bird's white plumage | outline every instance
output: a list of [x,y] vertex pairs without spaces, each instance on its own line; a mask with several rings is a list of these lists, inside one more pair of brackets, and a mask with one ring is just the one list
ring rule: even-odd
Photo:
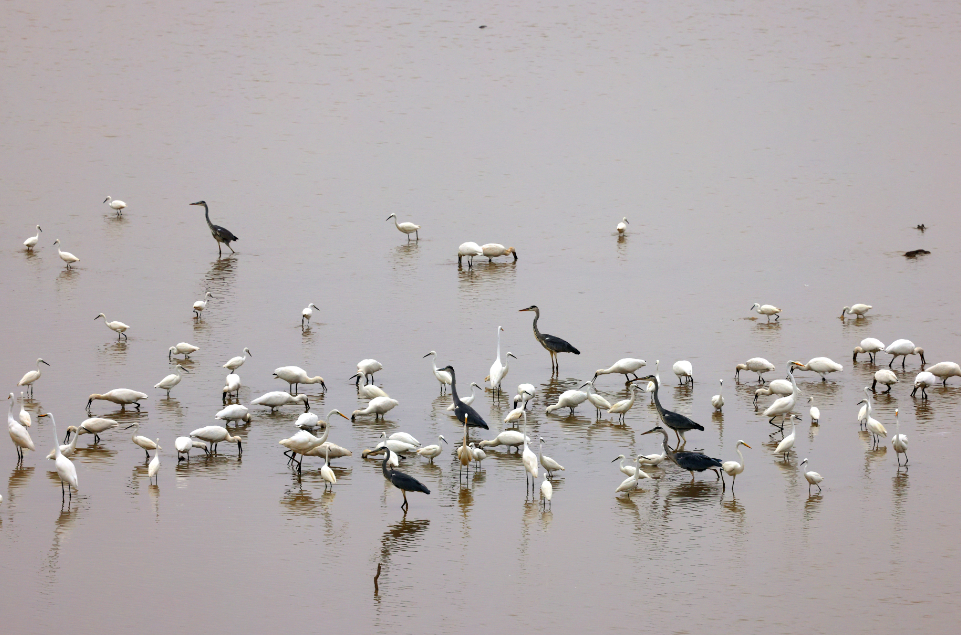
[[237,356],[232,358],[225,363],[222,367],[231,371],[235,371],[244,364],[246,360],[248,355],[252,356],[248,348],[244,347],[243,352],[246,354],[242,356]]
[[39,236],[42,231],[39,225],[35,226],[38,231],[36,235],[28,238],[22,243],[28,250],[32,250],[38,242]]
[[65,262],[68,269],[69,269],[71,264],[78,262],[80,259],[73,254],[69,252],[62,251],[59,247],[60,243],[59,237],[54,244],[58,246],[58,253],[61,260]]
[[682,360],[674,363],[672,369],[675,375],[681,380],[687,382],[693,381],[693,370],[691,362],[686,360]]
[[711,402],[714,409],[718,411],[722,409],[724,404],[723,389],[723,379],[721,379],[719,393],[711,397]]

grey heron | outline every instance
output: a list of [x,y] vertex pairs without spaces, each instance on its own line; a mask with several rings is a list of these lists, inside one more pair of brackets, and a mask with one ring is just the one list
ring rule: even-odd
[[722,468],[722,462],[718,459],[703,454],[699,452],[679,452],[672,450],[668,444],[668,434],[661,426],[657,426],[641,434],[644,435],[655,433],[661,433],[663,437],[662,443],[664,452],[671,461],[683,469],[687,470],[691,473],[693,482],[695,471],[700,472],[710,469],[714,471],[720,480],[720,473],[717,468]]
[[205,210],[206,221],[210,230],[211,234],[218,244],[218,255],[222,255],[222,251],[221,244],[226,244],[233,254],[235,252],[229,244],[240,239],[231,232],[223,227],[212,223],[209,216],[209,208],[205,201],[202,200],[189,205],[202,205]]
[[552,362],[552,372],[556,369],[559,373],[559,365],[557,358],[557,353],[571,353],[579,355],[580,351],[566,341],[558,337],[547,334],[542,334],[539,330],[537,324],[540,316],[539,309],[535,304],[529,307],[518,311],[535,311],[535,316],[533,323],[533,329],[535,337],[541,344],[550,353]]
[[703,431],[704,427],[685,416],[675,412],[664,409],[659,400],[659,391],[660,383],[655,375],[649,375],[633,381],[650,381],[654,383],[653,399],[659,416],[662,422],[669,428],[676,432],[679,448],[682,444],[680,434],[689,430],[698,430]]
[[396,487],[402,491],[404,497],[404,501],[401,507],[406,513],[408,506],[408,502],[406,496],[406,491],[421,492],[430,495],[430,490],[416,479],[404,473],[400,472],[388,467],[388,462],[392,453],[389,448],[385,448],[386,452],[382,464],[382,470],[384,477]]
[[449,365],[439,370],[448,372],[451,377],[451,394],[454,404],[454,413],[459,422],[466,419],[468,427],[475,427],[485,429],[489,429],[489,427],[480,415],[469,405],[463,402],[459,397],[456,390],[456,376],[453,366]]

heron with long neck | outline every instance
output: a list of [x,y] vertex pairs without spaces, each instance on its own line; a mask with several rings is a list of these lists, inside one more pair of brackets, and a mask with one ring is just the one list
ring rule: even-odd
[[557,353],[571,353],[579,355],[580,351],[566,341],[556,336],[541,333],[538,328],[538,321],[540,316],[539,309],[535,304],[529,307],[518,311],[532,311],[536,314],[533,323],[533,329],[535,337],[540,344],[550,353],[552,364],[552,372],[556,371],[559,372],[559,364],[557,358]]
[[465,403],[459,398],[456,388],[456,376],[453,366],[449,365],[439,371],[449,373],[451,378],[451,394],[454,406],[454,412],[458,421],[466,421],[467,426],[488,429],[489,427],[480,415],[469,405]]
[[632,381],[650,381],[654,383],[653,399],[656,409],[663,424],[674,431],[677,437],[678,447],[682,447],[683,445],[680,435],[690,430],[698,430],[703,431],[704,427],[685,416],[680,414],[663,408],[659,400],[659,391],[660,383],[658,378],[654,375],[648,375]]
[[408,508],[408,502],[406,496],[406,491],[421,492],[430,495],[430,490],[416,479],[404,473],[395,470],[388,465],[392,452],[390,449],[385,447],[385,457],[382,463],[382,470],[384,477],[396,487],[402,491],[404,499],[401,508],[406,512]]
[[202,205],[205,210],[206,221],[210,230],[211,234],[218,244],[218,256],[222,255],[221,244],[226,244],[233,254],[235,252],[229,244],[240,239],[231,232],[223,227],[212,223],[209,216],[209,208],[205,201],[202,200],[189,205]]
[[644,435],[658,433],[663,434],[662,444],[663,450],[668,459],[683,469],[688,470],[691,474],[693,482],[695,471],[700,472],[710,469],[716,473],[718,479],[720,479],[720,473],[717,469],[723,467],[722,462],[718,459],[703,454],[699,452],[675,451],[671,449],[668,443],[668,434],[662,427],[657,426],[641,434]]

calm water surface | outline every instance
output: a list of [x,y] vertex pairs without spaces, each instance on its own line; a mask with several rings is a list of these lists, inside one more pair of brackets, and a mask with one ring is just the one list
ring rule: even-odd
[[[849,355],[863,337],[912,339],[935,362],[961,359],[958,243],[959,77],[944,60],[959,59],[958,6],[946,2],[770,5],[738,2],[653,4],[529,2],[521,8],[443,2],[225,5],[218,3],[5,3],[0,29],[5,67],[0,218],[5,382],[10,391],[39,355],[48,361],[28,410],[55,413],[61,429],[84,420],[87,395],[127,386],[150,394],[140,415],[98,401],[93,413],[135,423],[164,446],[159,486],[148,486],[143,454],[118,430],[77,453],[81,495],[61,509],[47,420],[30,429],[39,449],[18,466],[8,441],[0,454],[1,610],[9,632],[44,633],[63,624],[76,633],[197,631],[260,632],[285,626],[368,632],[470,632],[521,627],[530,631],[773,632],[952,630],[959,616],[958,548],[961,478],[955,469],[961,381],[933,389],[927,402],[908,397],[920,361],[912,356],[891,395],[876,398],[876,416],[892,431],[895,407],[911,443],[911,468],[899,470],[891,447],[874,450],[854,418],[875,367]],[[401,496],[361,454],[384,431],[409,431],[426,444],[460,435],[423,354],[456,366],[462,392],[489,372],[500,324],[504,352],[515,352],[505,384],[533,383],[538,389],[529,425],[559,463],[552,512],[526,496],[520,457],[495,450],[466,485],[449,457],[410,460],[405,468],[432,489],[400,512]],[[254,354],[241,369],[243,402],[283,386],[270,372],[291,363],[325,377],[330,392],[309,389],[314,412],[363,407],[349,378],[363,357],[383,362],[376,381],[401,403],[382,421],[334,422],[330,439],[355,453],[334,463],[339,483],[325,493],[317,459],[308,459],[301,479],[290,473],[277,440],[291,435],[299,409],[255,410],[240,459],[231,445],[218,457],[176,465],[173,438],[216,421],[226,361],[247,346]],[[668,466],[629,500],[612,494],[623,478],[612,457],[656,449],[653,407],[640,400],[620,427],[583,405],[571,416],[543,411],[561,392],[625,355],[661,361],[665,404],[705,425],[690,444],[726,461],[740,438],[752,445],[736,494]],[[804,421],[789,461],[774,456],[769,426],[753,406],[750,373],[735,386],[734,364],[759,355],[777,364],[826,355],[845,365],[828,383],[799,372],[800,388],[818,399],[821,426]],[[454,252],[464,240],[515,246],[519,261],[458,269]],[[583,355],[563,355],[556,379],[521,307],[540,305],[542,330],[570,340]],[[201,347],[169,399],[152,386],[170,371],[165,350],[181,340]],[[236,254],[219,259],[194,200],[207,200],[213,220],[240,236]],[[496,433],[510,405],[485,393],[474,404]],[[811,496],[797,464],[805,455],[825,477],[823,494]],[[416,244],[383,221],[392,211],[423,226]],[[693,361],[694,388],[678,388],[669,368],[678,358]],[[781,323],[768,324],[747,309],[755,301],[783,307]],[[94,317],[100,312],[132,325],[123,344]],[[841,307],[858,301],[875,305],[865,320],[838,320]],[[622,379],[608,375],[597,386],[612,401],[627,395]],[[56,238],[81,261],[67,272],[51,244]],[[321,306],[309,331],[300,330],[299,311],[311,301]],[[201,322],[189,310],[207,288],[215,295]],[[100,202],[108,193],[129,203],[121,219]],[[20,245],[38,223],[45,229],[35,254]],[[722,415],[709,405],[722,377],[727,402]],[[623,239],[613,229],[622,215],[632,223]],[[901,254],[919,247],[933,252],[915,261]],[[378,563],[384,565],[377,594],[371,579]]]

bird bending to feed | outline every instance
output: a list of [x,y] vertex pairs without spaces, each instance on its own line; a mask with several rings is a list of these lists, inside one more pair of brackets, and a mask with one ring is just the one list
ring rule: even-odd
[[846,313],[849,315],[853,315],[857,318],[863,317],[873,306],[859,303],[851,305],[850,307],[846,306],[842,309],[841,319],[844,319]]
[[232,358],[225,363],[222,367],[231,371],[231,372],[235,371],[244,364],[246,360],[248,355],[253,356],[248,347],[243,349],[243,351],[246,354],[242,356],[237,356]]
[[599,369],[595,372],[594,381],[599,375],[608,374],[612,374],[616,373],[624,375],[626,382],[630,380],[630,376],[632,373],[637,380],[637,375],[636,371],[646,365],[646,361],[642,359],[630,358],[622,358],[606,369]]
[[826,357],[818,357],[810,359],[806,365],[796,361],[789,361],[788,365],[790,369],[796,369],[806,371],[810,371],[818,373],[821,377],[822,381],[826,381],[825,374],[843,371],[843,366]]
[[146,457],[148,460],[150,458],[149,454],[149,450],[154,450],[158,447],[157,442],[146,437],[136,434],[139,431],[140,423],[135,423],[123,428],[128,429],[133,428],[134,430],[131,437],[131,441],[136,445],[145,451]]
[[588,393],[580,390],[567,390],[559,396],[557,403],[547,407],[545,412],[549,414],[555,410],[562,408],[570,408],[570,415],[574,415],[574,408],[588,399]]
[[303,309],[302,314],[302,329],[310,326],[310,321],[313,315],[313,309],[320,310],[314,303],[310,303],[307,307]]
[[[417,450],[417,455],[427,458],[433,464],[433,459],[440,455],[443,449],[440,444],[433,444],[421,448]],[[443,435],[438,435],[439,440],[446,444],[448,443]]]
[[126,207],[126,203],[120,200],[113,200],[111,196],[107,196],[103,203],[109,203],[110,208],[117,212],[117,216],[122,215],[122,210]]
[[619,234],[624,234],[629,223],[628,219],[624,216],[621,221],[617,224],[616,229]]
[[480,246],[474,242],[464,242],[458,248],[458,265],[462,267],[462,258],[467,257],[469,269],[473,267],[473,258],[484,254]]
[[[196,448],[202,449],[207,453],[207,445],[200,441],[196,441],[187,436],[183,436],[175,438],[175,446],[178,456],[178,463],[185,460],[189,462],[189,453],[191,449]],[[182,456],[186,454],[186,458]]]
[[236,253],[229,243],[239,240],[232,232],[221,226],[213,224],[210,219],[208,206],[204,200],[189,204],[192,205],[201,205],[204,207],[206,220],[211,233],[218,245],[218,256],[222,255],[221,243],[227,245],[231,252]]
[[[817,486],[820,494],[821,490],[819,483],[823,481],[823,477],[819,473],[812,471],[804,472],[804,476],[809,484],[809,496],[811,493],[810,489],[812,485]],[[802,465],[808,464],[808,459],[805,457],[799,465],[799,469]]]
[[158,475],[160,464],[159,453],[162,449],[159,445],[159,438],[155,440],[156,448],[155,453],[148,465],[148,483],[151,479],[155,479],[155,484],[159,484],[159,479]]
[[430,495],[430,490],[416,479],[404,473],[400,472],[388,467],[388,462],[392,453],[388,448],[385,457],[382,462],[382,471],[386,480],[402,491],[404,497],[404,501],[401,507],[406,513],[408,506],[408,502],[406,496],[406,491],[421,492]]
[[103,394],[90,394],[86,407],[89,412],[93,400],[102,400],[121,405],[121,410],[125,410],[126,405],[134,405],[137,411],[141,411],[139,401],[148,398],[148,395],[141,392],[129,389],[121,388],[111,390]]
[[754,401],[755,407],[760,396],[769,396],[773,394],[783,396],[787,396],[793,394],[793,388],[790,381],[783,379],[779,379],[769,382],[767,385],[755,390]]
[[217,453],[217,445],[223,441],[231,443],[237,443],[238,449],[238,454],[242,456],[242,438],[239,436],[231,436],[227,429],[219,426],[207,426],[190,432],[190,437],[199,439],[209,443],[208,454],[213,454]]
[[539,444],[538,456],[540,465],[543,467],[549,476],[553,477],[553,472],[558,471],[565,471],[565,468],[552,458],[543,455],[542,451],[544,442],[543,438],[539,437]]
[[899,467],[901,465],[900,458],[901,453],[905,455],[905,466],[908,462],[907,450],[908,448],[908,437],[900,432],[899,410],[895,409],[896,425],[896,430],[892,440],[892,445],[896,453]]
[[[736,445],[736,451],[740,458],[740,462],[732,460],[724,461],[721,466],[724,473],[732,477],[732,491],[736,480],[736,476],[744,472],[745,466],[744,459],[740,449],[742,445],[752,450],[751,446],[746,443],[742,440],[739,440]],[[722,475],[722,487],[726,487]]]
[[321,376],[310,377],[302,368],[295,366],[286,366],[277,368],[273,372],[273,376],[287,382],[289,385],[290,394],[297,394],[298,390],[300,384],[315,384],[319,383],[322,387],[324,392],[326,392],[326,384]]
[[325,457],[326,464],[330,465],[330,460],[353,455],[351,451],[329,441],[328,440],[332,423],[332,417],[336,415],[346,419],[348,418],[337,409],[331,409],[326,415],[324,423],[324,431],[320,437],[321,443],[312,449],[306,452],[303,456]]
[[961,367],[959,364],[952,362],[941,362],[927,368],[927,372],[928,372],[942,380],[942,385],[946,387],[946,382],[949,377],[956,376],[961,377]]
[[229,424],[232,421],[240,421],[251,422],[251,416],[247,407],[239,404],[234,404],[226,407],[214,415],[214,419],[222,420]]
[[748,359],[745,363],[736,364],[735,380],[738,381],[740,371],[743,370],[754,372],[758,374],[758,380],[761,384],[765,382],[763,375],[765,373],[775,371],[775,366],[765,359],[758,357]]
[[27,248],[28,251],[33,249],[37,244],[39,239],[39,235],[42,231],[39,225],[35,227],[38,231],[37,235],[27,238],[22,244]]
[[649,375],[633,381],[655,381],[655,388],[653,393],[655,406],[659,416],[663,424],[674,431],[677,436],[678,444],[678,448],[684,445],[680,436],[690,430],[704,430],[704,427],[685,416],[675,412],[664,409],[659,400],[659,382],[654,375]]
[[[155,385],[154,388],[159,388],[165,390],[169,399],[171,389],[180,383],[182,377],[180,372],[176,372],[168,375]],[[177,364],[176,369],[177,371],[182,371],[186,373],[190,372],[181,365]]]
[[[66,264],[66,268],[69,269],[71,268],[71,264],[78,262],[80,259],[71,253],[63,251],[58,247],[58,252],[59,256]],[[60,244],[60,239],[58,238],[54,244],[56,246]]]
[[535,337],[550,354],[552,362],[552,371],[559,371],[559,364],[557,358],[557,353],[572,353],[580,356],[580,351],[564,340],[549,334],[542,334],[539,330],[537,324],[540,316],[539,309],[535,304],[529,307],[518,311],[532,311],[536,314],[533,323],[533,329]]
[[357,393],[360,398],[367,399],[373,399],[379,397],[389,397],[389,395],[381,388],[373,384],[369,384],[364,386],[357,385]]
[[488,257],[490,263],[493,258],[503,256],[512,255],[515,262],[517,261],[518,257],[514,247],[506,247],[500,244],[492,243],[481,246],[483,256]]
[[[8,430],[10,437],[14,444],[17,452],[18,464],[22,462],[24,454],[23,450],[28,450],[35,451],[35,446],[25,426],[15,419],[13,415],[15,400],[13,393],[9,393],[10,406],[8,414]],[[40,415],[41,417],[46,415]]]
[[396,228],[401,232],[407,235],[408,242],[410,233],[415,233],[416,240],[419,240],[419,232],[420,226],[410,222],[398,223],[397,216],[393,213],[384,220],[394,219]]
[[37,365],[35,370],[32,370],[26,373],[17,384],[17,386],[26,386],[28,393],[32,398],[33,394],[33,385],[41,376],[40,364],[51,366],[41,358],[38,358],[36,363]]
[[869,355],[869,359],[871,363],[875,363],[875,354],[884,350],[885,346],[881,341],[874,338],[866,338],[861,341],[859,346],[855,347],[853,351],[853,355],[852,359],[856,362],[859,354],[866,353]]
[[[769,424],[779,428],[782,433],[787,415],[792,412],[800,395],[800,391],[797,387],[793,373],[789,373],[791,391],[788,395],[781,397],[776,400],[764,411],[763,416],[769,417]],[[780,415],[782,419],[780,425],[774,423],[774,419]],[[775,382],[771,382],[770,386],[774,386]]]
[[679,380],[679,384],[684,384],[686,383],[693,384],[693,370],[691,362],[684,360],[673,363],[672,370]]
[[64,495],[64,484],[67,484],[67,492],[72,500],[72,494],[71,487],[75,490],[79,491],[77,475],[76,469],[73,463],[61,453],[59,444],[57,444],[58,438],[55,420],[52,413],[39,414],[39,417],[49,417],[52,425],[55,442],[55,463],[58,476],[61,482],[62,494],[62,499]]
[[507,446],[509,453],[511,447],[518,448],[522,446],[526,441],[530,441],[529,437],[520,431],[514,430],[506,430],[501,432],[493,439],[480,441],[478,445],[480,448],[491,447],[497,447],[501,445]]
[[251,401],[251,405],[262,405],[271,408],[271,413],[273,413],[277,407],[288,405],[294,405],[303,404],[306,412],[310,410],[309,401],[307,395],[303,394],[292,395],[283,391],[272,391],[261,396]]
[[775,321],[779,321],[779,314],[781,309],[769,304],[762,305],[759,303],[754,303],[750,310],[755,310],[758,314],[767,316],[767,321],[770,322],[770,316],[775,314]]
[[[119,426],[117,421],[110,419],[93,417],[85,420],[76,430],[76,435],[90,434],[94,434],[94,444],[99,443],[100,439],[99,435],[108,430],[116,428]],[[69,440],[70,428],[68,428],[68,433],[65,438],[65,442]]]
[[546,509],[551,503],[553,492],[553,487],[549,480],[550,476],[548,473],[545,473],[543,482],[542,482],[540,490],[541,494],[541,505]]
[[819,423],[820,416],[820,412],[818,407],[814,405],[814,397],[809,395],[808,401],[811,405],[809,412],[813,424]]
[[[79,434],[75,434],[69,443],[59,445],[60,452],[65,456],[69,458],[76,452],[76,445],[79,439]],[[71,433],[74,433],[78,432],[78,427],[70,425],[67,429],[67,433],[66,437],[70,437]],[[56,449],[50,451],[46,457],[47,460],[54,460],[56,457]]]
[[904,369],[907,356],[915,354],[920,356],[922,367],[926,364],[924,354],[924,350],[920,347],[916,347],[910,340],[904,339],[899,339],[890,344],[885,350],[886,353],[892,355],[892,359],[889,363],[889,368],[891,368],[894,361],[900,356],[902,357],[902,369]]
[[206,308],[210,298],[214,298],[214,296],[207,290],[203,299],[198,301],[194,302],[193,306],[193,310],[196,318],[200,318],[202,313]]
[[668,434],[662,427],[658,426],[641,434],[643,435],[655,433],[659,433],[663,435],[662,442],[663,451],[671,461],[683,469],[688,470],[691,474],[693,482],[695,471],[700,472],[710,469],[717,475],[717,479],[721,478],[718,469],[723,466],[720,460],[706,455],[699,452],[673,451],[668,444]]
[[398,405],[399,401],[386,397],[376,397],[369,402],[366,408],[353,411],[350,418],[353,422],[358,415],[364,415],[375,414],[375,421],[378,417],[382,418],[389,411]]
[[375,359],[369,359],[364,359],[357,363],[357,373],[348,379],[356,379],[355,385],[359,386],[359,381],[362,376],[365,380],[365,386],[369,381],[372,385],[374,382],[374,373],[375,373],[383,369],[383,365]]
[[469,427],[475,427],[485,429],[490,429],[483,418],[468,404],[459,398],[456,388],[456,377],[454,369],[450,364],[440,370],[450,374],[451,378],[451,394],[454,404],[454,413],[459,422],[464,420],[466,415]]
[[884,394],[891,392],[892,385],[899,382],[897,375],[891,370],[882,368],[875,372],[871,388],[872,392],[876,392],[876,385],[879,383],[886,385],[888,387]]
[[239,374],[231,373],[226,376],[225,381],[225,385],[222,391],[222,405],[226,405],[226,402],[229,395],[239,400],[239,391],[241,387],[241,380]]
[[631,493],[639,488],[639,480],[643,478],[646,479],[652,479],[652,477],[640,469],[640,455],[635,460],[635,466],[632,472],[627,472],[624,467],[620,468],[622,472],[629,474],[628,478],[622,481],[622,483],[616,488],[615,493],[627,492],[629,497]]
[[922,391],[922,399],[928,399],[926,392],[926,388],[935,386],[937,382],[937,377],[928,371],[921,371],[916,377],[914,381],[914,388],[911,393],[911,396],[914,397],[919,389]]
[[189,355],[199,350],[199,347],[193,345],[185,342],[181,342],[174,346],[171,346],[168,350],[168,360],[172,359],[173,355],[183,354],[185,359],[189,359]]
[[790,434],[780,441],[775,450],[775,454],[779,454],[782,455],[784,460],[786,461],[790,452],[794,445],[796,437],[796,416],[792,414],[788,414],[787,417],[791,422],[791,430]]
[[711,401],[713,407],[718,411],[722,409],[724,404],[723,389],[723,379],[720,379],[720,385],[719,394],[712,396]]
[[516,407],[516,401],[522,401],[525,410],[526,406],[536,393],[536,387],[529,383],[518,384],[517,393],[514,398]]
[[95,319],[95,320],[103,318],[105,323],[108,328],[118,333],[118,341],[122,336],[126,341],[127,337],[124,332],[129,329],[129,326],[119,321],[108,321],[103,313],[100,313]]
[[292,463],[296,464],[298,473],[302,471],[302,458],[299,462],[295,459],[297,454],[303,455],[323,443],[322,439],[317,437],[305,430],[300,430],[291,437],[280,440],[278,443],[286,448],[284,455],[288,457],[288,464]]

